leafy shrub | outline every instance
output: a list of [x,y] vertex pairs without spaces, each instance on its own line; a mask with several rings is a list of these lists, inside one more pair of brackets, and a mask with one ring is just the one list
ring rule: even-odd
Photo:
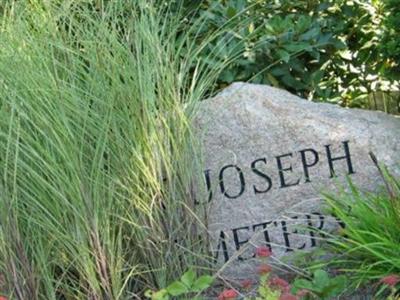
[[[282,278],[272,274],[273,269],[268,263],[269,257],[273,254],[265,245],[256,249],[255,254],[262,262],[254,271],[260,276],[257,282],[249,279],[240,281],[241,286],[236,289],[231,286],[222,290],[218,296],[218,300],[232,300],[241,297],[248,300],[289,300],[312,299],[331,299],[341,294],[348,285],[347,278],[343,275],[332,277],[327,274],[324,270],[319,269],[315,271],[311,279],[301,277],[297,277],[292,284]],[[176,297],[184,299],[190,298],[199,300],[203,299],[201,292],[210,287],[213,282],[213,277],[209,276],[202,276],[198,278],[193,270],[189,270],[179,280],[175,281],[165,288],[157,291],[148,291],[146,296],[154,300],[167,300]],[[387,286],[392,286],[400,282],[400,277],[394,276],[389,276],[381,282]]]
[[398,78],[400,71],[400,41],[398,37],[398,32],[397,30],[400,26],[400,8],[399,4],[397,0],[382,0],[383,9],[387,15],[383,19],[383,38],[379,45],[380,49],[382,49],[383,56],[387,59],[387,63],[393,67],[388,69],[387,70],[391,76]]
[[[385,6],[379,1],[340,0],[326,1],[291,1],[287,0],[267,1],[227,0],[223,1],[202,1],[198,6],[187,0],[187,13],[205,16],[208,20],[201,25],[201,32],[205,33],[234,18],[250,20],[249,25],[226,33],[224,48],[208,61],[212,65],[225,56],[225,51],[243,46],[247,49],[238,61],[222,72],[219,78],[219,86],[224,86],[234,81],[249,81],[257,83],[265,83],[283,88],[309,99],[335,102],[345,106],[360,107],[378,107],[370,103],[382,98],[378,92],[387,92],[399,89],[399,72],[395,72],[398,65],[396,42],[396,2],[388,0]],[[385,23],[386,40],[391,42],[385,46],[382,42],[382,27]],[[215,49],[216,45],[212,43],[208,45],[209,50]],[[393,113],[397,112],[399,103],[391,109]],[[387,10],[392,12],[386,17]],[[202,39],[201,34],[198,39]]]

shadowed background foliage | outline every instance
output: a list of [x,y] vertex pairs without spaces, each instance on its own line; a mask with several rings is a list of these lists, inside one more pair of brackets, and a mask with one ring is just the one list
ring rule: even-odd
[[[224,47],[227,50],[243,43],[246,49],[242,57],[220,75],[218,83],[223,86],[237,80],[268,84],[286,89],[303,97],[316,101],[324,101],[336,103],[345,106],[377,109],[393,113],[400,113],[399,98],[400,61],[399,40],[397,31],[399,19],[399,6],[397,0],[376,0],[372,1],[344,0],[335,0],[325,1],[313,0],[291,1],[287,0],[269,1],[244,0],[206,1],[184,1],[188,12],[205,16],[209,21],[204,23],[202,32],[206,32],[219,26],[245,9],[246,13],[239,18],[251,18],[249,25],[235,32],[235,38]],[[209,64],[215,63],[219,58],[214,58]],[[215,45],[211,44],[208,48],[212,49]]]

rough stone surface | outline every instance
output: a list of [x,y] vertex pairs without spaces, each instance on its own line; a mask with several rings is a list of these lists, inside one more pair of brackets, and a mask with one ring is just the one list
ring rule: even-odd
[[[312,249],[318,247],[320,236],[307,227],[330,229],[341,226],[337,220],[323,213],[320,197],[321,192],[331,192],[346,184],[348,176],[358,186],[365,190],[376,191],[382,182],[377,169],[368,153],[373,152],[381,163],[398,173],[400,160],[400,119],[383,113],[353,109],[347,109],[329,104],[313,103],[276,88],[262,85],[235,83],[213,98],[202,102],[195,123],[203,145],[204,157],[204,191],[208,185],[211,195],[210,200],[197,204],[208,208],[208,228],[217,262],[222,265],[228,261],[223,274],[236,278],[245,278],[252,274],[260,261],[252,257],[256,246],[267,245],[274,254],[273,260],[289,257],[299,249]],[[331,170],[336,174],[332,178]]]

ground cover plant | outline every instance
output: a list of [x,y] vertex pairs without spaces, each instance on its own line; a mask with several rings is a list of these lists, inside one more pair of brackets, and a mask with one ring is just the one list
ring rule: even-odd
[[[349,284],[345,275],[331,276],[325,271],[320,269],[316,270],[310,277],[298,276],[291,283],[285,279],[272,272],[273,270],[269,257],[273,254],[268,247],[262,246],[255,249],[255,256],[260,259],[259,266],[253,271],[258,274],[258,279],[246,279],[236,282],[235,286],[230,286],[223,288],[215,298],[219,300],[246,299],[244,300],[294,300],[307,299],[311,300],[316,299],[333,299],[336,297],[343,296],[344,292]],[[180,296],[184,299],[209,299],[200,296],[200,292],[210,287],[215,283],[213,277],[209,276],[204,276],[197,278],[193,270],[189,270],[178,280],[173,282],[165,288],[158,291],[148,291],[147,297],[153,300],[167,300],[171,299],[175,296]],[[400,279],[400,278],[389,278],[383,279],[389,283]]]

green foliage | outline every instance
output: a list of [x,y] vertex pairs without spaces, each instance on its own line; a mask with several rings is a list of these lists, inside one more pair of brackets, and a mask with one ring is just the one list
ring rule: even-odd
[[390,74],[390,76],[397,77],[399,76],[400,68],[400,40],[398,37],[398,29],[400,26],[400,8],[398,0],[383,0],[383,9],[386,15],[382,22],[383,28],[383,36],[381,42],[379,43],[379,47],[382,51],[383,55],[386,59],[386,63],[392,67],[387,70]]
[[332,266],[337,267],[346,272],[351,276],[353,285],[358,285],[367,283],[371,280],[380,279],[389,274],[400,274],[400,181],[388,173],[384,168],[380,168],[383,177],[385,181],[386,191],[378,193],[363,193],[351,184],[351,191],[347,192],[343,191],[339,196],[330,195],[326,196],[326,200],[332,211],[332,213],[342,220],[346,226],[339,234],[331,236],[329,246],[330,250],[339,253],[337,257],[328,261]]
[[294,281],[293,286],[294,293],[299,291],[303,289],[309,291],[308,297],[319,299],[331,299],[339,295],[347,286],[347,278],[343,275],[332,277],[324,270],[316,270],[313,275],[312,280],[302,279],[304,278],[298,278]]
[[[158,291],[157,292],[147,291],[146,296],[154,300],[168,300],[172,297],[183,297],[183,295],[187,299],[203,299],[195,295],[199,294],[206,289],[210,287],[214,280],[212,276],[205,275],[198,277],[193,269],[191,269],[185,273],[181,277],[179,281],[175,281],[165,288]],[[186,297],[191,297],[187,298]]]
[[[398,22],[396,0],[390,1],[384,6],[381,1],[336,0],[328,1],[297,1],[281,0],[277,1],[235,0],[203,1],[201,5],[193,5],[193,1],[188,1],[187,7],[193,14],[205,16],[207,20],[201,27],[202,34],[230,20],[251,19],[247,26],[229,31],[223,38],[225,42],[222,50],[208,62],[212,65],[225,56],[225,51],[244,46],[246,50],[240,58],[219,76],[219,86],[224,86],[234,81],[249,81],[257,83],[265,83],[284,88],[301,96],[318,101],[329,101],[352,107],[372,107],[370,98],[380,91],[385,92],[398,90],[400,78],[396,69],[398,65],[396,46],[398,40],[395,36]],[[382,42],[382,27],[383,23],[387,29],[384,34],[389,41],[385,47]],[[207,50],[215,49],[216,44],[209,44]],[[385,14],[388,8],[391,12],[387,18]],[[391,111],[397,112],[398,104]],[[198,39],[202,39],[201,34]]]
[[[233,53],[210,69],[206,63],[207,55],[202,55],[203,48],[224,33],[223,29],[204,34],[201,43],[194,44],[190,38],[198,29],[195,25],[185,24],[182,14],[168,14],[169,6],[159,9],[150,1],[140,0],[118,1],[11,1],[1,2],[0,34],[0,273],[4,278],[4,291],[13,299],[23,300],[30,299],[124,299],[141,298],[144,290],[163,287],[190,266],[211,267],[201,218],[195,211],[192,185],[201,170],[190,126],[196,103],[211,91],[218,75],[232,59]],[[199,281],[192,287],[200,290],[207,282]]]

